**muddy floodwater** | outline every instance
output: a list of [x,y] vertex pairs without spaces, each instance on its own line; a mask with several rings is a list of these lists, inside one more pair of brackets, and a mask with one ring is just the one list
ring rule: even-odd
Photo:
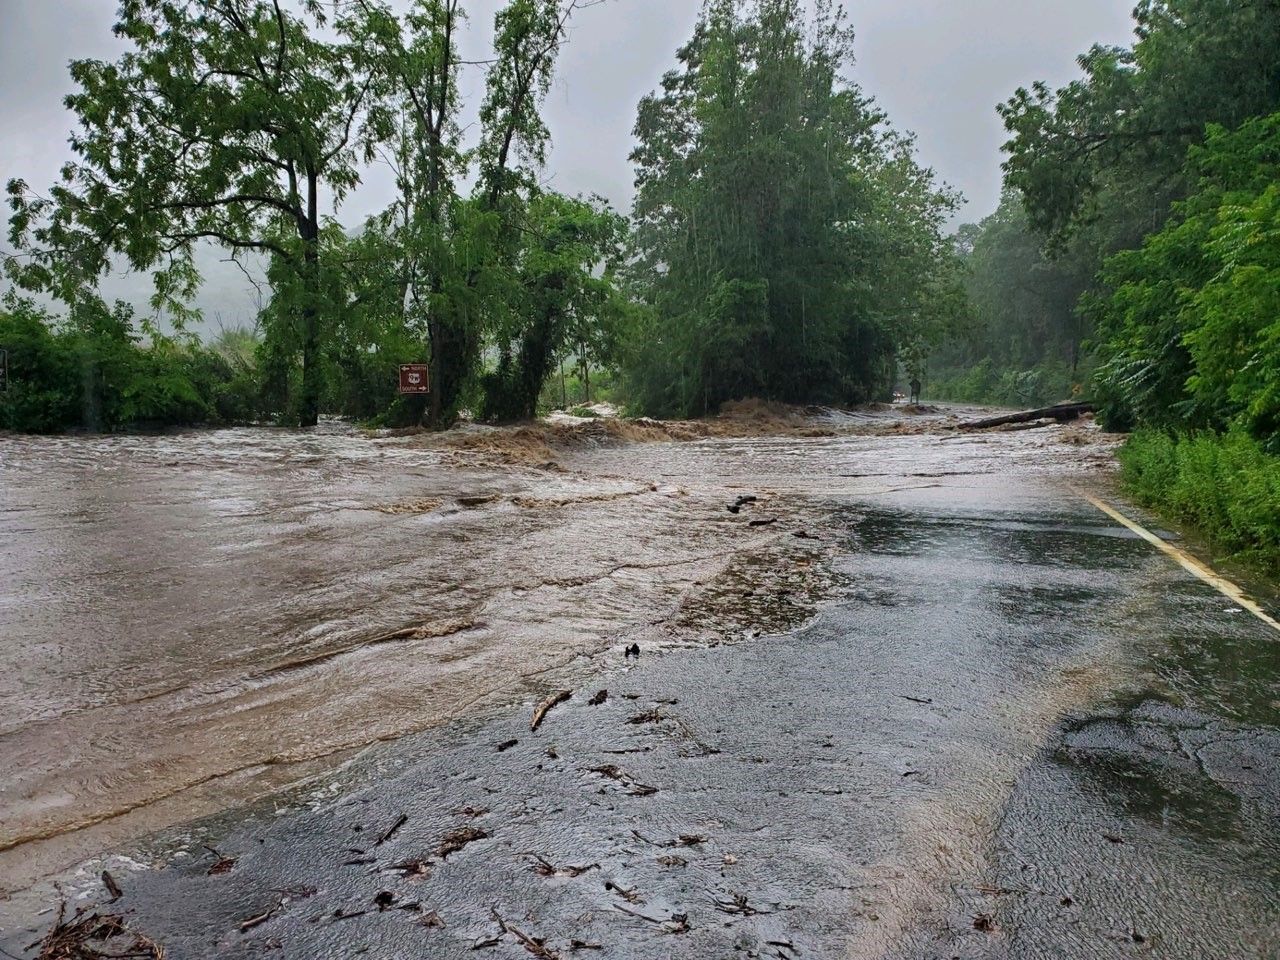
[[[100,873],[109,868],[130,923],[166,945],[170,956],[519,956],[718,957],[1275,957],[1280,939],[1280,636],[1089,505],[1082,488],[1109,496],[1113,441],[1089,425],[964,435],[950,428],[963,409],[810,414],[801,422],[742,424],[703,435],[567,421],[538,431],[464,430],[457,438],[372,436],[335,423],[307,433],[260,429],[139,437],[0,438],[0,888],[0,946],[19,956],[54,921],[55,887],[84,907],[105,898]],[[531,707],[557,689],[573,692],[531,733]]]

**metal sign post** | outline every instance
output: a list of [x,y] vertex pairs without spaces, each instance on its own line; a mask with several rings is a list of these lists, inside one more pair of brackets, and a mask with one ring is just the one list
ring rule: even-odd
[[399,368],[399,393],[403,395],[423,395],[430,393],[429,368],[428,364],[402,364]]

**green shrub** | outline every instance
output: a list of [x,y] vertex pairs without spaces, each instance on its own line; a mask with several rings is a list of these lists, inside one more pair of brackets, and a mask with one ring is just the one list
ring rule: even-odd
[[0,317],[0,348],[8,350],[9,388],[0,395],[0,429],[34,433],[49,433],[75,429],[106,431],[135,426],[160,426],[241,422],[257,419],[260,391],[252,366],[197,343],[156,335],[146,344],[134,331],[131,309],[121,303],[110,309],[99,303],[78,307],[65,321],[57,322],[29,301],[10,299]]
[[1173,518],[1189,522],[1203,532],[1216,547],[1274,573],[1280,572],[1280,457],[1267,453],[1259,442],[1241,430],[1223,435],[1208,433],[1176,435],[1150,430],[1134,434],[1120,453],[1123,486],[1137,501]]

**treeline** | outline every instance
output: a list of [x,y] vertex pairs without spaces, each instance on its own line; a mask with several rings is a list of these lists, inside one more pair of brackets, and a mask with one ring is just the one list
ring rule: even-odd
[[[497,13],[476,142],[463,144],[459,41],[465,16],[461,0],[415,0],[402,16],[378,0],[333,5],[312,0],[131,0],[120,5],[115,32],[129,47],[116,62],[77,61],[70,68],[79,90],[66,99],[79,124],[71,142],[76,157],[49,192],[37,193],[20,180],[7,185],[11,205],[9,275],[19,288],[56,298],[68,309],[50,343],[81,337],[82,314],[119,314],[97,297],[98,279],[121,264],[154,277],[153,309],[176,324],[193,319],[187,305],[198,288],[197,253],[211,243],[253,270],[264,260],[269,297],[258,321],[262,341],[253,356],[254,399],[237,413],[312,426],[323,411],[402,424],[449,425],[463,405],[494,419],[530,416],[550,370],[566,356],[598,360],[622,307],[613,274],[625,237],[625,221],[599,201],[565,197],[546,189],[538,179],[550,138],[539,111],[578,0],[511,0]],[[387,210],[348,230],[332,214],[376,159],[392,165],[397,197]],[[428,359],[433,387],[428,399],[396,396],[396,366]],[[140,368],[175,350],[197,358],[208,352],[151,334],[146,345],[125,334]],[[46,430],[52,423],[25,420],[1,397],[8,427]],[[205,403],[189,405],[192,418],[215,405],[203,381],[191,382]],[[20,358],[11,375],[16,390],[25,373]]]
[[[635,413],[694,414],[747,394],[794,401],[855,401],[888,394],[900,357],[918,365],[934,335],[959,309],[958,273],[941,229],[955,199],[912,159],[912,147],[850,79],[852,31],[825,0],[810,18],[801,0],[711,0],[661,89],[641,103],[636,129],[637,198],[631,223],[599,201],[557,195],[539,179],[551,137],[539,111],[579,0],[509,0],[497,14],[477,132],[464,136],[458,44],[465,17],[462,0],[416,0],[401,15],[379,0],[332,5],[314,0],[132,0],[121,4],[115,30],[129,50],[114,62],[73,62],[74,160],[47,192],[12,181],[8,275],[18,289],[65,305],[43,341],[34,332],[32,302],[10,298],[8,325],[28,338],[12,360],[15,391],[41,389],[35,367],[91,366],[100,335],[86,332],[86,315],[118,317],[111,350],[133,351],[135,370],[160,369],[164,356],[201,364],[213,355],[181,334],[165,338],[98,299],[98,280],[121,265],[154,276],[154,314],[180,326],[194,319],[187,305],[200,285],[196,254],[212,244],[253,272],[265,261],[268,295],[250,365],[216,388],[207,377],[164,374],[165,391],[201,401],[168,405],[164,418],[97,396],[58,406],[60,416],[30,418],[14,394],[0,400],[0,425],[20,429],[115,426],[132,418],[177,422],[267,418],[309,426],[323,411],[391,424],[450,425],[464,408],[483,420],[533,417],[564,369],[607,371]],[[332,215],[376,159],[395,171],[396,201],[363,224],[345,227]],[[396,396],[397,365],[427,359],[433,388],[427,399]],[[33,360],[34,343],[77,345],[56,357]],[[119,416],[71,415],[110,406]],[[234,388],[234,410],[217,397]]]
[[105,432],[131,425],[226,424],[251,421],[259,418],[259,388],[254,359],[255,338],[246,332],[229,331],[208,347],[191,338],[181,339],[145,331],[128,306],[120,303],[108,311],[100,302],[82,302],[60,323],[28,301],[11,298],[0,315],[0,345],[7,353],[7,389],[0,393],[0,429],[58,433],[72,427]]
[[[1266,305],[1246,301],[1268,287],[1263,275],[1278,266],[1266,253],[1268,189],[1275,190],[1276,111],[1280,110],[1280,3],[1270,0],[1146,0],[1135,8],[1136,43],[1130,48],[1096,46],[1079,58],[1083,77],[1055,91],[1040,83],[1019,91],[999,108],[1008,130],[1006,190],[998,211],[982,223],[961,228],[956,243],[964,263],[974,322],[968,333],[934,353],[935,368],[951,387],[982,387],[973,369],[983,364],[991,389],[1040,377],[1056,400],[1070,388],[1097,396],[1109,422],[1121,427],[1169,423],[1222,429],[1239,420],[1268,440],[1277,426],[1268,406],[1267,369],[1275,369],[1265,330]],[[1220,328],[1230,312],[1240,323],[1229,332]],[[1237,298],[1227,310],[1228,290]]]
[[934,356],[942,364],[958,362],[943,391],[977,387],[974,371],[984,366],[991,382],[972,399],[1016,400],[1001,387],[1040,379],[1038,400],[1061,399],[1069,389],[1092,395],[1109,427],[1150,431],[1132,443],[1124,458],[1129,482],[1139,497],[1201,523],[1227,547],[1267,558],[1280,569],[1280,373],[1280,4],[1274,0],[1144,0],[1135,10],[1137,42],[1130,48],[1095,47],[1079,59],[1084,77],[1054,92],[1041,83],[1019,91],[1000,108],[1008,131],[1005,198],[996,214],[959,237],[977,328]]

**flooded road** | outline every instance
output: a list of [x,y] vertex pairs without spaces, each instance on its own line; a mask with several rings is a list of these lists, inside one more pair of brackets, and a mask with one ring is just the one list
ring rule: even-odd
[[[100,897],[103,864],[120,880],[131,922],[166,944],[172,956],[476,956],[568,955],[596,944],[605,956],[1102,957],[1268,957],[1279,936],[1280,791],[1276,636],[1072,493],[1066,484],[1104,485],[1110,445],[1073,427],[977,436],[828,414],[816,436],[708,437],[677,443],[575,442],[520,456],[346,433],[233,432],[148,439],[0,440],[3,605],[0,611],[0,795],[3,799],[0,944],[16,954],[48,927],[51,873],[86,904]],[[531,735],[529,707],[555,688],[575,692]],[[62,874],[76,860],[111,848],[129,852]],[[249,803],[145,841],[142,834]],[[254,804],[252,799],[307,775],[308,783]],[[219,872],[204,843],[235,864]]]

